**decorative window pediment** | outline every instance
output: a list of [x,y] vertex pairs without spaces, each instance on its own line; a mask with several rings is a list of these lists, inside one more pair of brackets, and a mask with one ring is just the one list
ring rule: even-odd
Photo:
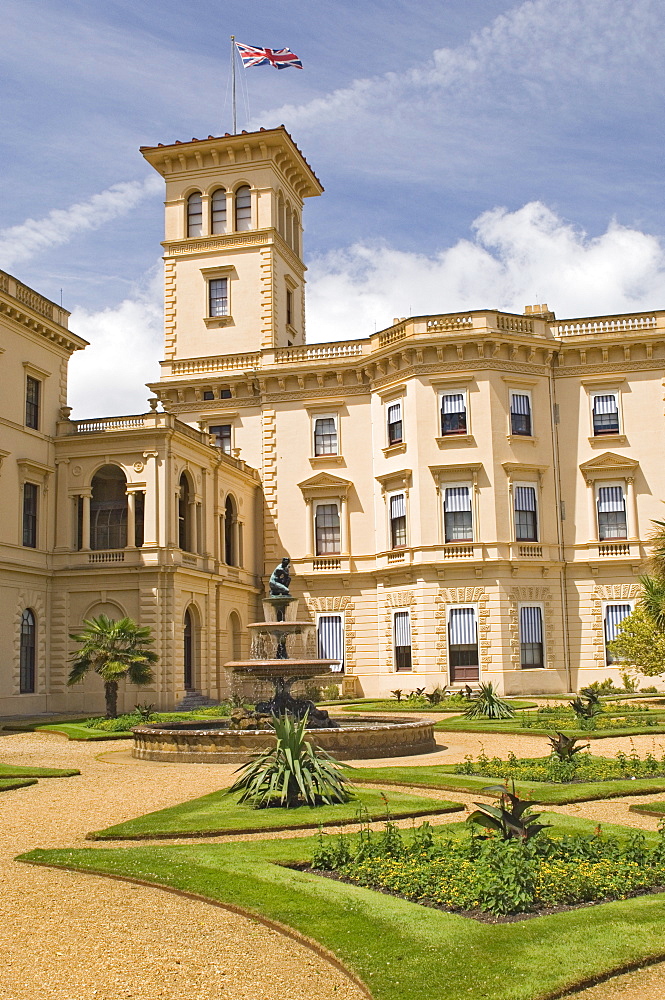
[[636,470],[639,466],[639,461],[611,452],[606,452],[578,466],[587,480],[608,476],[614,477],[621,476],[634,476]]
[[327,473],[320,473],[298,484],[298,486],[305,498],[315,498],[325,496],[347,496],[347,495],[353,484],[349,481]]

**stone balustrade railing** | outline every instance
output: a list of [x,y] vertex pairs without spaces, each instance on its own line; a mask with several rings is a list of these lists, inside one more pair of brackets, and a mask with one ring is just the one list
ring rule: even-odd
[[569,337],[573,336],[588,337],[601,336],[605,334],[628,333],[657,329],[665,329],[665,311],[656,313],[639,313],[631,315],[620,315],[596,317],[590,319],[555,322],[551,327],[553,335],[557,337]]

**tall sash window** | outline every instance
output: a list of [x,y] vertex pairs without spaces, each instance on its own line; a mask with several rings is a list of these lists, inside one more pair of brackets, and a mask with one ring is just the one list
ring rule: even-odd
[[320,615],[318,619],[317,628],[318,654],[319,658],[335,660],[337,662],[331,665],[331,671],[336,672],[344,672],[344,627],[342,615],[336,614],[334,615]]
[[454,434],[463,434],[467,433],[467,418],[465,396],[463,393],[442,394],[441,403],[441,435],[444,436]]
[[402,405],[400,401],[389,405],[387,409],[387,430],[388,444],[390,445],[402,442],[403,436]]
[[476,610],[474,606],[450,608],[448,627],[449,654],[451,682],[477,680],[479,676],[479,665]]
[[607,486],[598,488],[598,523],[599,537],[601,541],[611,539],[627,539],[627,523],[624,493],[622,486]]
[[517,541],[538,541],[538,530],[535,486],[516,486],[514,494],[514,507],[515,537]]
[[539,606],[522,606],[519,611],[520,656],[522,669],[544,668],[543,645],[543,634],[542,611]]
[[525,393],[517,393],[515,392],[511,394],[511,433],[514,435],[521,435],[530,436],[532,432],[531,401],[529,396]]
[[395,669],[398,671],[412,670],[412,654],[410,613],[406,611],[395,612],[393,621],[395,662]]
[[314,456],[338,455],[338,441],[336,420],[334,416],[324,416],[315,418],[314,425]]
[[471,498],[471,489],[467,486],[445,488],[444,498],[444,526],[446,542],[465,541],[473,541],[473,532]]
[[630,604],[610,604],[606,606],[604,621],[604,634],[606,646],[606,663],[609,665],[615,662],[613,655],[606,645],[616,639],[618,628],[622,621],[631,614],[633,609]]
[[392,549],[406,546],[407,542],[406,517],[406,502],[404,493],[399,493],[390,497],[390,525],[391,545]]
[[339,555],[341,548],[341,527],[338,504],[334,503],[329,504],[320,504],[316,507],[315,518],[315,535],[316,555]]

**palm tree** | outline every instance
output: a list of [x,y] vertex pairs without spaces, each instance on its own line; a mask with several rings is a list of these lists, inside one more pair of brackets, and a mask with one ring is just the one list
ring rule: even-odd
[[640,577],[642,592],[639,603],[654,623],[661,631],[665,631],[665,578],[645,575]]
[[665,521],[660,521],[656,520],[652,522],[654,529],[649,537],[649,540],[652,546],[652,551],[650,559],[650,568],[656,577],[665,579]]
[[71,638],[82,645],[74,657],[67,684],[72,685],[82,681],[90,670],[94,670],[103,679],[105,687],[106,718],[116,718],[118,682],[125,677],[138,686],[150,683],[153,678],[152,664],[159,660],[155,652],[147,648],[153,642],[150,627],[141,627],[129,616],[117,621],[102,615],[82,622],[84,627],[80,632],[69,634]]

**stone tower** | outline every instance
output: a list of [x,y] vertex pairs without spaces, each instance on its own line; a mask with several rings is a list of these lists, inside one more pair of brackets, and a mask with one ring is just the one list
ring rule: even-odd
[[207,372],[204,359],[302,345],[305,337],[304,294],[304,266],[302,256],[302,200],[322,193],[323,188],[284,127],[140,149],[146,159],[165,178],[165,363],[186,359],[200,359],[195,374]]

